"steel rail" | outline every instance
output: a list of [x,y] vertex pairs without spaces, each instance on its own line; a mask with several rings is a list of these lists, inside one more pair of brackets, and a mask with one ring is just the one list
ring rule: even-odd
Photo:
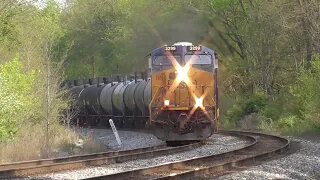
[[275,140],[278,145],[276,148],[272,148],[271,150],[267,150],[263,152],[253,152],[256,145],[251,148],[247,149],[244,151],[238,151],[232,155],[232,158],[229,158],[229,161],[222,162],[203,167],[190,169],[184,172],[172,174],[168,176],[158,177],[153,179],[184,179],[192,177],[196,177],[211,176],[218,173],[230,170],[234,168],[242,167],[250,165],[255,163],[255,162],[274,157],[275,155],[280,154],[286,151],[290,146],[290,142],[288,139],[278,136],[261,133],[244,131],[229,131],[228,133],[236,133],[247,134],[253,136],[258,136],[265,138],[269,138],[269,142],[260,141],[256,138],[261,147],[267,149],[268,147],[260,145],[265,143],[265,144],[270,146],[270,141],[271,139]]
[[159,146],[148,147],[142,148],[129,150],[119,151],[113,151],[97,153],[80,155],[70,156],[58,158],[43,159],[27,161],[16,162],[12,163],[0,164],[0,171],[6,170],[23,167],[29,166],[44,165],[52,164],[57,163],[64,162],[81,160],[88,159],[95,157],[107,157],[132,153],[136,153],[151,150],[163,148],[167,147],[165,145],[161,145]]
[[198,142],[192,144],[175,147],[168,147],[164,145],[130,150],[122,151],[116,151],[83,155],[64,157],[65,158],[46,159],[30,161],[20,162],[8,164],[4,164],[0,165],[0,178],[17,177],[22,177],[27,175],[31,175],[49,173],[67,170],[86,168],[89,166],[96,166],[106,164],[118,163],[137,159],[141,159],[170,154],[188,150],[201,146],[202,143]]
[[[205,156],[179,161],[163,164],[155,166],[128,171],[108,175],[98,176],[86,179],[158,179],[195,179],[195,177],[207,175],[211,175],[215,173],[222,172],[226,170],[265,158],[271,157],[277,153],[281,153],[289,147],[290,141],[284,138],[276,136],[259,133],[238,131],[220,131],[221,134],[226,134],[240,136],[249,139],[251,143],[241,148],[231,151],[213,155]],[[262,152],[264,148],[269,149],[262,144],[267,142],[266,146],[267,145],[273,142],[275,147],[270,150]]]

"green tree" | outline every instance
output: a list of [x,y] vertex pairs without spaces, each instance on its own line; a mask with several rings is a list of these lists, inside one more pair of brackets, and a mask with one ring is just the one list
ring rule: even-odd
[[34,114],[36,114],[35,104],[39,103],[39,98],[36,97],[33,90],[37,75],[35,71],[24,72],[22,62],[17,58],[13,60],[0,66],[0,84],[1,88],[0,95],[2,97],[0,103],[1,108],[0,113],[0,140],[3,140],[7,138],[11,138],[19,129],[22,125],[34,118]]

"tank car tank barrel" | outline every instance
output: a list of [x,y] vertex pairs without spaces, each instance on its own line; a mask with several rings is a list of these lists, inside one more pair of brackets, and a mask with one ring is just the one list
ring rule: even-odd
[[108,84],[102,89],[102,90],[100,94],[100,100],[101,106],[103,109],[107,114],[108,115],[112,115],[113,113],[113,108],[112,97],[114,89],[120,84],[115,84],[112,82]]
[[130,109],[131,114],[133,114],[136,108],[136,105],[134,99],[134,93],[136,88],[138,84],[134,81],[132,81],[126,88],[126,90],[124,92],[124,102],[125,106],[129,111]]
[[147,84],[147,82],[143,80],[137,85],[137,88],[135,89],[134,96],[134,100],[138,109],[144,114],[146,113],[144,108],[145,106],[143,98],[144,94],[144,90]]
[[121,83],[119,83],[119,84],[115,89],[112,96],[112,101],[115,108],[124,115],[125,113],[124,96],[125,89],[126,89],[129,83],[123,82]]
[[147,81],[147,84],[144,90],[144,93],[143,97],[144,101],[144,106],[146,110],[146,114],[149,114],[149,105],[151,101],[151,81],[149,78]]

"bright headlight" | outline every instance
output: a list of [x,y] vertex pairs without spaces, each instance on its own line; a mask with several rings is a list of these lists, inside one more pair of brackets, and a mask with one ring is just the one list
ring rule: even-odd
[[170,104],[170,100],[164,100],[164,106],[169,106]]
[[203,107],[203,97],[199,97],[201,98],[196,98],[195,101],[196,104],[194,105],[197,107]]
[[188,78],[188,68],[186,67],[181,67],[177,70],[178,76],[177,77],[179,81],[186,81]]

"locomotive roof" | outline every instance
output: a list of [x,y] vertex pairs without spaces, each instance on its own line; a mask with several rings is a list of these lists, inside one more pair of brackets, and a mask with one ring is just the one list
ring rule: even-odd
[[184,42],[181,42],[177,43],[173,44],[175,45],[169,46],[165,45],[161,47],[155,49],[151,51],[150,55],[153,56],[159,56],[165,54],[166,50],[166,47],[174,47],[175,49],[176,50],[172,51],[171,50],[172,54],[186,54],[191,51],[186,50],[189,48],[187,47],[201,47],[201,50],[199,51],[194,51],[195,53],[200,54],[210,54],[214,55],[215,54],[214,50],[211,49],[207,47],[202,45],[198,45],[196,46],[191,43]]

